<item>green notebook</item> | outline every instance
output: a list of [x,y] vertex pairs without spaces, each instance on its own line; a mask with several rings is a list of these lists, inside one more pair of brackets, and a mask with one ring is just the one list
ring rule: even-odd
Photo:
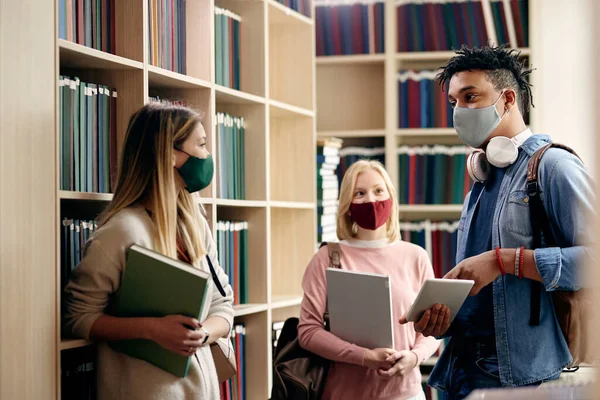
[[[183,315],[199,319],[206,301],[207,286],[210,279],[210,275],[183,262],[165,256],[137,245],[132,245],[129,249],[127,255],[127,262],[120,289],[111,308],[112,315],[120,317],[160,317],[174,314]],[[109,345],[115,350],[136,358],[144,360],[179,377],[185,377],[189,371],[190,361],[190,356],[183,356],[167,350],[152,341],[139,339],[110,342]]]

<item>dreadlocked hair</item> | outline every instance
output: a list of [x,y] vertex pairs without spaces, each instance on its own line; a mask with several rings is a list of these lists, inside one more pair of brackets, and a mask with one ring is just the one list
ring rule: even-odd
[[454,74],[465,71],[481,70],[485,72],[489,80],[493,85],[495,90],[500,91],[505,88],[513,89],[517,94],[517,103],[522,114],[526,113],[533,105],[532,85],[525,79],[534,70],[526,68],[525,62],[519,60],[520,52],[514,49],[510,49],[505,45],[494,47],[488,44],[482,47],[470,48],[464,45],[456,53],[441,70],[436,77],[443,90]]

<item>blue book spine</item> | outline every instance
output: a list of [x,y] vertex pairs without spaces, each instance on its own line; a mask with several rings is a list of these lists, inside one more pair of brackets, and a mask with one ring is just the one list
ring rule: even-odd
[[424,78],[419,81],[420,95],[420,124],[421,128],[427,128],[428,114],[428,88],[427,79]]
[[361,4],[361,10],[362,26],[363,30],[362,32],[363,38],[363,53],[365,54],[369,54],[370,52],[369,39],[369,32],[368,9],[368,5],[364,4]]
[[60,0],[58,1],[58,5],[59,11],[58,9],[59,17],[59,38],[64,39],[68,38],[67,37],[66,18],[66,0]]
[[333,32],[332,27],[331,7],[326,6],[322,8],[325,12],[325,16],[326,22],[324,25],[326,28],[326,55],[332,55],[335,53],[333,36],[335,36]]

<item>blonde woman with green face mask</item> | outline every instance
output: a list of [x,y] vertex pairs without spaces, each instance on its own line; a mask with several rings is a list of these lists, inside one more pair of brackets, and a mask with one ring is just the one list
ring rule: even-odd
[[[98,399],[219,399],[219,384],[209,344],[228,334],[233,321],[232,291],[227,276],[218,264],[216,247],[207,222],[191,194],[208,186],[213,178],[213,163],[206,146],[206,134],[197,113],[187,108],[152,103],[143,107],[131,117],[121,155],[119,174],[113,199],[100,218],[100,226],[88,243],[81,263],[74,269],[70,283],[66,287],[66,307],[65,328],[76,336],[96,340],[98,344],[97,387]],[[185,261],[200,269],[209,271],[207,258],[212,262],[221,288],[217,291],[217,285],[210,285],[207,299],[212,300],[199,320],[174,314],[161,318],[119,318],[107,314],[107,307],[119,287],[125,264],[126,250],[134,244],[152,249],[167,256]],[[165,349],[186,356],[193,356],[188,377],[181,379],[146,362],[112,350],[105,341],[145,339],[154,341]]]

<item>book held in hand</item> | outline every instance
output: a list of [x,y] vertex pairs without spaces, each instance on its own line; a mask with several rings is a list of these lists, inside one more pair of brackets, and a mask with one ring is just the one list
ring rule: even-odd
[[[169,315],[181,315],[200,319],[206,303],[208,284],[211,279],[209,274],[181,261],[170,258],[138,245],[133,245],[128,249],[126,266],[120,288],[111,307],[111,314],[118,317],[163,317]],[[109,342],[112,348],[133,357],[144,360],[179,377],[185,377],[188,373],[190,365],[190,356],[183,356],[165,349],[153,341],[138,339]]]

